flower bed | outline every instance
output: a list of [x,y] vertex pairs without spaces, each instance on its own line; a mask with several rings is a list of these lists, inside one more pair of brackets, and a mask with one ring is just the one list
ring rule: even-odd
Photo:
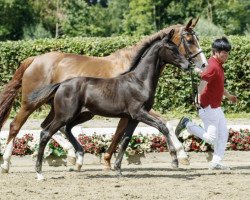
[[[149,134],[147,135],[138,134],[133,136],[130,142],[126,151],[126,155],[128,156],[137,154],[138,155],[151,152],[163,152],[167,151],[166,138],[162,135]],[[112,140],[112,136],[106,135],[100,135],[94,134],[90,136],[83,134],[79,134],[77,139],[81,144],[84,148],[85,152],[97,155],[104,153],[108,148]],[[250,131],[247,129],[237,131],[230,129],[229,132],[229,138],[227,146],[227,150],[231,150],[250,151]],[[38,141],[34,139],[33,134],[26,134],[21,138],[17,138],[15,142],[13,151],[13,155],[21,155],[19,156],[29,155],[37,152],[38,148]],[[183,143],[184,147],[186,151],[192,151],[203,152],[211,150],[212,147],[203,141],[193,136],[191,136],[185,131],[180,139]],[[44,156],[47,157],[51,155],[59,157],[67,155],[63,149],[58,143],[53,140],[52,139],[46,147]],[[1,138],[0,143],[0,155],[3,155],[4,147],[6,140]]]

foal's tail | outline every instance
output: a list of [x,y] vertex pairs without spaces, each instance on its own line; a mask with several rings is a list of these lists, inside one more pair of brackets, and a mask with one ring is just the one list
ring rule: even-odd
[[49,100],[53,98],[57,90],[61,84],[62,83],[55,83],[57,84],[53,84],[47,85],[37,90],[36,90],[30,94],[28,98],[28,102],[32,104],[42,104],[49,101]]
[[33,61],[35,57],[30,57],[26,59],[25,59],[21,64],[14,74],[14,76],[13,77],[5,87],[0,95],[0,131],[2,127],[7,119],[9,115],[14,101],[22,85],[22,78],[25,71]]

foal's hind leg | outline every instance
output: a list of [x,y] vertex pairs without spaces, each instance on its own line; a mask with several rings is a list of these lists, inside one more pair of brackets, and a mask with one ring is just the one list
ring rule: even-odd
[[71,131],[71,130],[74,126],[87,121],[93,118],[94,115],[90,114],[92,113],[88,113],[84,112],[86,113],[81,113],[74,118],[74,120],[67,124],[65,128],[61,128],[65,130],[65,134],[71,142],[76,150],[77,151],[76,156],[77,154],[77,159],[76,163],[77,167],[77,169],[79,172],[83,164],[83,160],[84,150],[80,143],[79,143],[73,135]]
[[9,134],[3,157],[4,163],[1,165],[2,173],[7,173],[9,172],[10,162],[11,157],[14,143],[14,141],[18,133],[22,126],[26,121],[29,116],[36,108],[36,107],[29,106],[29,107],[24,104],[23,103],[19,111],[13,121],[12,122],[11,121]]
[[[75,165],[76,161],[76,156],[74,147],[72,146],[73,142],[73,141],[70,140],[70,142],[65,139],[60,133],[56,133],[58,134],[54,134],[52,137],[63,149],[67,151],[67,163],[70,163],[71,165]],[[42,123],[41,126],[43,129],[49,125],[52,121],[55,115],[54,110],[54,106],[52,102],[51,104],[51,108],[49,113],[45,119]],[[60,129],[60,132],[65,133],[65,127],[64,127]]]
[[65,122],[64,122],[54,119],[50,125],[41,132],[41,138],[40,140],[38,153],[36,165],[37,179],[39,180],[43,180],[44,178],[42,174],[42,163],[44,152],[44,148],[45,150],[46,145],[51,138],[59,129],[60,128],[65,125]]
[[110,161],[112,156],[115,151],[117,146],[121,139],[124,134],[126,128],[128,123],[128,119],[127,118],[124,118],[120,119],[120,120],[114,136],[112,140],[112,142],[107,151],[104,155],[104,164],[105,170],[109,170],[111,169],[111,165]]

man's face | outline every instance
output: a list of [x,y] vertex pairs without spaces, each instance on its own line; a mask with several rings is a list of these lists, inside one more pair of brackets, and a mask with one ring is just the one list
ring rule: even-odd
[[226,62],[229,56],[229,52],[225,51],[217,51],[215,54],[216,57],[222,64]]

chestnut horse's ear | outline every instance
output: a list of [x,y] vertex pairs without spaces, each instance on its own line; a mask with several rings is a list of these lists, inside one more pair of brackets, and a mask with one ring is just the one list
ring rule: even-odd
[[193,21],[192,17],[189,22],[187,24],[185,28],[185,30],[188,30],[192,24],[192,19]]
[[194,28],[198,22],[199,21],[199,17],[197,17],[197,18],[193,24],[192,23],[191,28]]

